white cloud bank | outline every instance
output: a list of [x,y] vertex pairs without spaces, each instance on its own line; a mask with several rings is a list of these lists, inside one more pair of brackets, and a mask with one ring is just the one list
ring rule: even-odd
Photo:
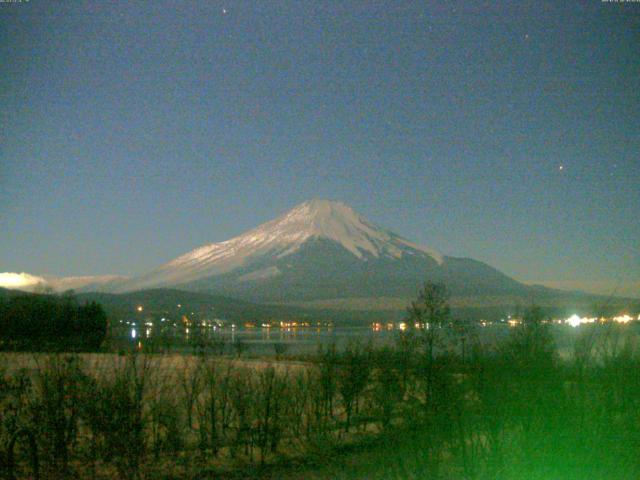
[[97,286],[111,282],[115,282],[126,279],[126,277],[113,275],[95,276],[55,277],[46,277],[34,275],[28,273],[2,272],[0,275],[0,287],[11,289],[16,289],[30,291],[41,288],[51,288],[56,291],[60,292],[71,289],[77,289],[90,286]]
[[47,283],[44,277],[35,276],[24,272],[20,273],[8,272],[2,272],[0,275],[0,287],[11,289],[15,289],[30,290],[39,285],[46,285]]

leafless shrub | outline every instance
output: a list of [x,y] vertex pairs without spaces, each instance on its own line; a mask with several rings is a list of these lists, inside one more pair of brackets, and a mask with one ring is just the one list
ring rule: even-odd
[[69,465],[72,447],[76,440],[82,400],[82,394],[88,378],[84,372],[80,358],[75,355],[52,355],[45,358],[44,362],[40,363],[35,373],[33,396],[30,401],[31,419],[31,424],[39,440],[41,450],[48,460],[48,466],[55,477],[65,477],[70,474]]
[[344,429],[347,433],[351,425],[352,415],[359,412],[359,403],[360,397],[368,383],[371,369],[371,352],[370,348],[364,348],[358,343],[350,343],[339,357],[337,372],[337,390],[341,397],[343,407],[345,411],[345,420]]
[[150,357],[131,352],[121,361],[112,363],[112,370],[103,373],[93,384],[91,398],[87,400],[84,410],[85,420],[95,439],[96,453],[100,455],[104,461],[113,462],[121,478],[129,480],[140,477],[140,468],[145,457],[148,441],[147,442],[148,413],[145,408],[146,398],[154,370],[154,366]]

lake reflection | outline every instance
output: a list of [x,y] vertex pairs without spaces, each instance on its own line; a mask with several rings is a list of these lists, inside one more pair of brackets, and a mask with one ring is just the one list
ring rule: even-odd
[[[387,328],[387,325],[373,324],[368,326],[334,326],[330,325],[286,327],[252,327],[227,325],[223,327],[196,327],[182,328],[173,326],[160,329],[155,326],[137,330],[131,326],[128,334],[123,331],[119,336],[121,341],[131,342],[139,347],[159,346],[162,350],[192,351],[200,346],[205,345],[221,353],[231,354],[244,353],[255,355],[303,355],[316,353],[321,346],[335,345],[337,350],[343,350],[351,341],[376,348],[394,345],[403,331],[399,328]],[[505,340],[514,329],[507,324],[497,324],[486,326],[479,324],[470,328],[463,334],[449,328],[443,328],[439,336],[438,349],[462,352],[464,345],[468,347],[478,343],[488,346],[497,345]],[[551,330],[558,353],[564,357],[572,356],[576,340],[583,334],[587,333],[585,329],[598,328],[591,326],[583,326],[576,328],[566,325],[552,325]],[[621,326],[615,329],[620,336],[617,341],[625,341],[631,337],[638,337],[640,329],[629,324],[628,328]],[[417,330],[416,335],[422,335],[422,330]]]

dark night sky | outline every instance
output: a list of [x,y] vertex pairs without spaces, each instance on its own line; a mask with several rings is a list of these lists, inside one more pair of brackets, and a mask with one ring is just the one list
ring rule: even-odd
[[343,200],[366,217],[410,239],[449,254],[483,260],[519,280],[607,291],[620,284],[620,293],[640,296],[640,3],[564,2],[305,2],[247,1],[129,2],[33,0],[0,5],[0,270],[55,275],[138,274],[204,243],[227,239],[314,197]]

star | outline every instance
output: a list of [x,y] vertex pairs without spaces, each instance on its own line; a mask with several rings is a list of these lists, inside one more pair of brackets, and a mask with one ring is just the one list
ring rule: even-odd
[[225,8],[222,9],[222,14],[225,15],[227,14],[227,9]]

